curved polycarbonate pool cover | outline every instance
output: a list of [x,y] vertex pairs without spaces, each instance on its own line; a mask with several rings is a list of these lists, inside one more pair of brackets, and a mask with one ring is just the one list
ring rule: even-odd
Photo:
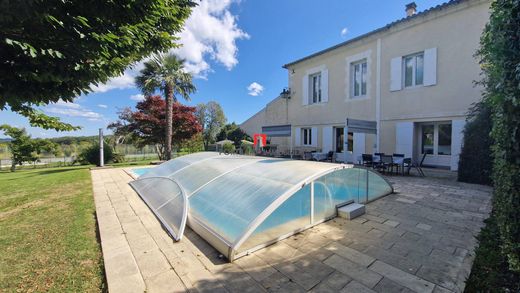
[[181,240],[186,223],[197,233],[227,257],[231,261],[252,251],[336,216],[336,207],[352,200],[356,202],[367,202],[393,192],[391,185],[379,175],[367,169],[341,164],[323,163],[319,162],[221,154],[213,152],[200,152],[171,160],[151,169],[136,180],[130,183],[170,233],[175,240]]

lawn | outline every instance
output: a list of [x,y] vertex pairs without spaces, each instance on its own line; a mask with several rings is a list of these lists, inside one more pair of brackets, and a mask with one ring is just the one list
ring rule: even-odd
[[95,207],[93,200],[90,173],[86,167],[64,167],[32,170],[21,170],[14,173],[0,172],[0,292],[23,291],[97,292],[105,290],[102,254],[96,235]]

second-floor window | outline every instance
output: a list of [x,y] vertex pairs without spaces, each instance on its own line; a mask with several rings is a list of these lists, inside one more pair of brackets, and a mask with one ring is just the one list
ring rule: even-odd
[[310,104],[319,103],[322,101],[321,79],[321,73],[317,73],[309,76],[310,92]]
[[403,73],[404,87],[412,87],[416,86],[423,85],[424,61],[424,52],[419,53],[403,57]]
[[362,60],[362,61],[351,64],[352,80],[351,79],[352,89],[352,97],[359,97],[367,95],[367,60]]
[[301,130],[302,132],[302,136],[301,134],[302,140],[302,145],[307,146],[311,146],[312,144],[312,129],[310,128],[302,128]]

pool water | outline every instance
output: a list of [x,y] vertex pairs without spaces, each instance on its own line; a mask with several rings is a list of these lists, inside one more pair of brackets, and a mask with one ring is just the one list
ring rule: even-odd
[[149,171],[151,169],[149,168],[135,168],[131,170],[133,171],[132,172],[138,177],[142,176],[143,175]]

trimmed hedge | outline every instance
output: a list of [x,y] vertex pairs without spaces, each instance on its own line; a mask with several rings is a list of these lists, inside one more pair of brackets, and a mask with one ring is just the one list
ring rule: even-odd
[[520,0],[494,0],[491,5],[490,20],[483,32],[481,39],[481,45],[478,54],[485,78],[481,82],[484,86],[484,98],[491,107],[493,125],[491,135],[494,142],[493,151],[493,182],[494,188],[493,207],[501,243],[500,248],[508,263],[510,270],[520,273]]
[[458,165],[458,181],[472,183],[491,185],[492,181],[491,177],[492,169],[492,139],[490,135],[492,127],[491,114],[491,108],[484,102],[479,102],[470,109],[464,131],[464,137],[463,144]]
[[477,238],[479,245],[476,251],[476,255],[471,273],[466,283],[465,292],[520,292],[520,274],[508,270],[508,261],[504,254],[497,248],[501,246],[500,237],[496,219],[493,213],[490,218],[485,221],[486,225],[481,231]]

